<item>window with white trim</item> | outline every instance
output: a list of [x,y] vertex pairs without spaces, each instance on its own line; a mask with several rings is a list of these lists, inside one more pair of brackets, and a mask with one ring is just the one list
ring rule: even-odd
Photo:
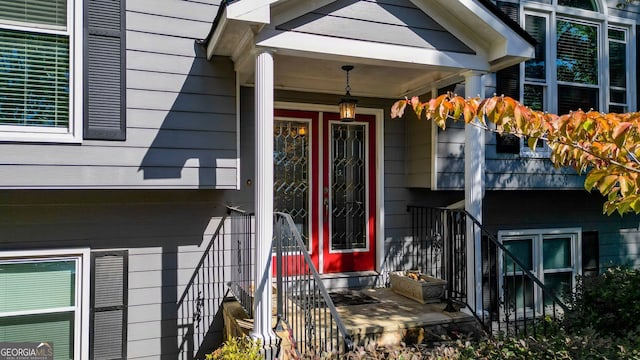
[[[632,34],[633,21],[618,19],[605,16],[601,2],[596,0],[553,0],[551,1],[523,1],[521,24],[532,37],[536,39],[535,56],[521,65],[521,98],[524,104],[536,110],[541,110],[561,114],[580,109],[587,111],[592,109],[604,112],[626,112],[635,108],[631,90],[635,88],[635,81],[626,70],[631,69]],[[539,144],[536,152],[532,152],[527,146],[526,141],[522,141],[520,156],[548,156],[549,152],[543,144]]]
[[74,112],[79,114],[80,102],[75,97],[81,98],[77,86],[81,77],[79,71],[80,47],[76,43],[81,43],[82,37],[79,33],[81,14],[81,0],[0,0],[0,138],[4,140],[61,141],[77,141],[82,127]]
[[533,304],[540,304],[537,313],[542,311],[541,304],[550,305],[552,299],[545,297],[544,302],[538,301],[543,295],[539,289],[533,285],[529,279],[522,275],[525,270],[529,271],[544,283],[546,287],[552,290],[560,297],[565,290],[572,289],[575,285],[575,277],[581,274],[581,228],[566,228],[564,229],[551,229],[504,231],[498,233],[498,240],[524,265],[523,269],[513,261],[499,253],[501,278],[499,286],[501,298],[508,298],[517,303],[519,308],[524,307],[534,311]]
[[82,359],[87,357],[86,341],[88,334],[88,318],[89,254],[88,250],[68,251],[32,252],[0,252],[0,343],[45,343],[52,348],[54,359]]

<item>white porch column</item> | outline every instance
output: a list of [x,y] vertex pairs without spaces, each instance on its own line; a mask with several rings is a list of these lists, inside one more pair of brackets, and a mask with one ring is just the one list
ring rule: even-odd
[[[466,211],[482,223],[482,199],[484,195],[485,153],[485,134],[483,130],[473,126],[465,126],[465,133],[465,207]],[[480,229],[473,226],[473,222],[467,220],[467,288],[469,305],[474,307],[477,314],[481,316],[482,306],[482,298],[474,296],[482,292],[481,233]],[[482,73],[474,71],[470,71],[465,74],[465,93],[467,97],[484,96]]]
[[270,359],[273,355],[269,349],[274,349],[276,336],[272,330],[272,275],[271,268],[273,225],[273,141],[274,115],[274,66],[272,53],[260,49],[255,61],[255,195],[255,256],[254,276],[255,282],[254,323],[253,338],[260,339],[266,352],[266,358]]

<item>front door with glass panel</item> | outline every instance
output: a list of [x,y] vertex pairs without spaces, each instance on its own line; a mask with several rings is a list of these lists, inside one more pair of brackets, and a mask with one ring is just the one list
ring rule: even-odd
[[[323,273],[374,270],[375,264],[376,182],[375,155],[375,117],[370,115],[359,115],[353,123],[340,122],[338,114],[303,111],[276,110],[274,128],[274,209],[291,215],[307,246],[316,267]],[[287,252],[286,257],[297,256],[294,252]]]
[[340,122],[338,114],[328,113],[323,118],[323,175],[322,187],[323,207],[322,221],[323,229],[323,271],[328,272],[343,272],[373,270],[375,265],[375,256],[376,186],[375,155],[375,117],[370,115],[357,116],[356,121],[347,123]]

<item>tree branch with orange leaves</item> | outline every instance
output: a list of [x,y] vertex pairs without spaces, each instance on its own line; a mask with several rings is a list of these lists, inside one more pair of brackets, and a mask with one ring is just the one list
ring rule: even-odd
[[392,107],[391,113],[392,118],[402,117],[407,107],[413,110],[418,117],[433,121],[444,130],[448,119],[455,121],[463,120],[467,125],[479,127],[487,131],[503,134],[511,134],[528,139],[528,145],[534,152],[538,141],[546,141],[551,151],[550,161],[557,167],[572,167],[582,174],[586,174],[584,186],[587,191],[598,190],[606,199],[602,210],[609,215],[617,211],[621,215],[630,212],[640,213],[640,112],[619,114],[613,113],[606,114],[591,110],[587,112],[581,110],[562,115],[556,115],[530,109],[512,98],[504,96],[496,96],[484,99],[478,98],[465,98],[449,93],[423,103],[416,97],[397,101]]

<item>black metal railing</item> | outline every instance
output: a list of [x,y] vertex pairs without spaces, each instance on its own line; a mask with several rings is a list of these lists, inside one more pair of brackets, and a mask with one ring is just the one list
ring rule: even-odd
[[182,295],[177,303],[178,325],[181,340],[179,346],[179,359],[186,360],[204,358],[204,353],[210,351],[214,345],[213,338],[215,330],[212,326],[217,317],[221,318],[221,306],[227,291],[225,283],[226,277],[224,264],[225,254],[228,249],[228,245],[224,240],[228,214],[221,218],[216,230],[209,241]]
[[446,297],[448,304],[446,310],[451,311],[457,308],[456,303],[461,304],[469,308],[488,332],[497,333],[534,335],[539,331],[545,331],[549,319],[559,320],[568,309],[553,290],[544,285],[525,263],[501,243],[481,225],[479,221],[463,210],[409,206],[412,226],[413,240],[412,262],[415,268],[424,273],[447,281]]
[[253,303],[255,287],[254,274],[254,246],[255,242],[254,225],[254,217],[252,213],[248,213],[235,208],[229,208],[229,226],[230,230],[227,235],[231,250],[229,255],[230,261],[229,277],[228,286],[233,294],[251,319],[253,316]]
[[293,352],[293,359],[302,355],[318,355],[352,350],[353,345],[352,340],[343,324],[331,298],[324,285],[295,224],[290,215],[283,213],[274,213],[274,244],[276,251],[276,278],[277,312],[278,323],[276,329],[280,333],[286,332],[290,335],[288,341],[284,341],[281,351],[288,351]]

